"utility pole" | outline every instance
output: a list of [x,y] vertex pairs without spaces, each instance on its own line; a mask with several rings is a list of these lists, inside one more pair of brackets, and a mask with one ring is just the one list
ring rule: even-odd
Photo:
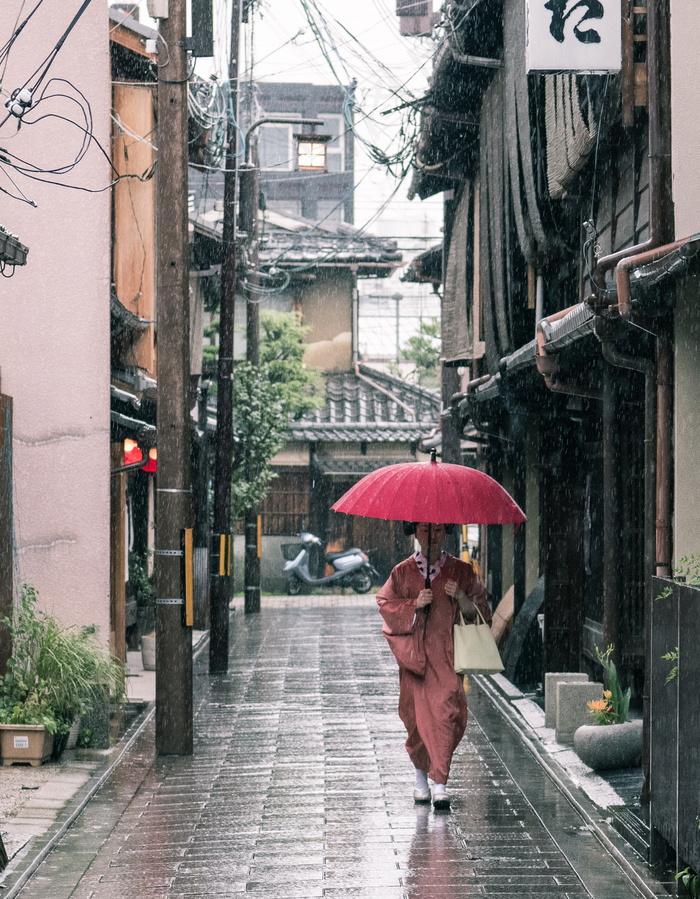
[[[251,128],[247,136],[247,159],[245,169],[245,175],[241,180],[241,222],[243,230],[247,232],[249,270],[247,280],[250,289],[257,285],[258,249],[259,228],[258,227],[259,187],[257,154],[252,145]],[[260,517],[256,506],[246,511],[244,518],[245,549],[244,554],[244,611],[248,613],[260,611],[260,557],[259,550],[260,532]],[[246,301],[246,362],[256,367],[259,363],[259,308],[258,297],[248,291]]]
[[183,617],[185,594],[183,572],[183,531],[193,526],[190,461],[189,266],[187,192],[188,167],[187,116],[188,67],[185,48],[186,16],[185,0],[170,0],[168,18],[161,18],[159,31],[164,60],[158,64],[158,157],[156,183],[157,237],[156,276],[157,291],[158,461],[156,515],[156,749],[159,754],[189,755],[193,753],[192,632]]
[[229,637],[229,604],[231,596],[232,534],[231,507],[231,492],[233,445],[233,382],[234,318],[237,258],[236,228],[237,158],[236,150],[238,133],[233,117],[238,118],[238,82],[241,6],[240,0],[233,0],[231,14],[231,44],[229,66],[229,82],[230,100],[224,182],[223,247],[219,342],[217,402],[217,424],[214,489],[214,563],[211,574],[210,639],[209,674],[225,673],[228,669]]

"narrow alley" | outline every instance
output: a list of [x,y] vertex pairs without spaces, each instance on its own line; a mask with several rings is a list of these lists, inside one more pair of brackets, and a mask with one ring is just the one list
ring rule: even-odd
[[381,623],[372,597],[346,597],[351,606],[310,605],[300,598],[296,607],[264,608],[259,615],[233,615],[230,673],[210,678],[204,652],[197,659],[195,683],[195,751],[193,757],[155,758],[152,714],[123,759],[63,838],[24,885],[9,877],[4,895],[33,899],[175,899],[250,894],[259,899],[449,899],[521,895],[541,899],[592,897],[598,899],[666,895],[658,883],[641,890],[616,863],[476,682],[469,692],[470,722],[451,774],[452,810],[446,814],[412,802],[413,778],[396,709],[398,686],[395,663],[381,634]]

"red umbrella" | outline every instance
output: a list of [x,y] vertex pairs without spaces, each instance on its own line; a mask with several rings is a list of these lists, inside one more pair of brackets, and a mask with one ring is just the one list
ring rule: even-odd
[[433,458],[427,463],[402,463],[383,467],[362,478],[331,507],[335,511],[375,518],[420,522],[468,524],[520,524],[528,519],[506,490],[495,480],[481,471],[461,465],[438,462]]

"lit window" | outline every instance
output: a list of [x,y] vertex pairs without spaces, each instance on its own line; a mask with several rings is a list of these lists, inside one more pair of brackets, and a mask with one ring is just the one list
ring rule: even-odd
[[297,139],[297,170],[302,171],[326,171],[326,142],[331,139],[329,135],[295,135]]

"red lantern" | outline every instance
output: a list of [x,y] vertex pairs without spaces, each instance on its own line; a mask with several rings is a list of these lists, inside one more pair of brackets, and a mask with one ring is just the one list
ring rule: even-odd
[[124,464],[126,465],[135,464],[143,460],[143,454],[136,441],[130,438],[124,439]]
[[157,448],[153,447],[148,451],[149,460],[143,468],[142,470],[146,472],[157,472]]

